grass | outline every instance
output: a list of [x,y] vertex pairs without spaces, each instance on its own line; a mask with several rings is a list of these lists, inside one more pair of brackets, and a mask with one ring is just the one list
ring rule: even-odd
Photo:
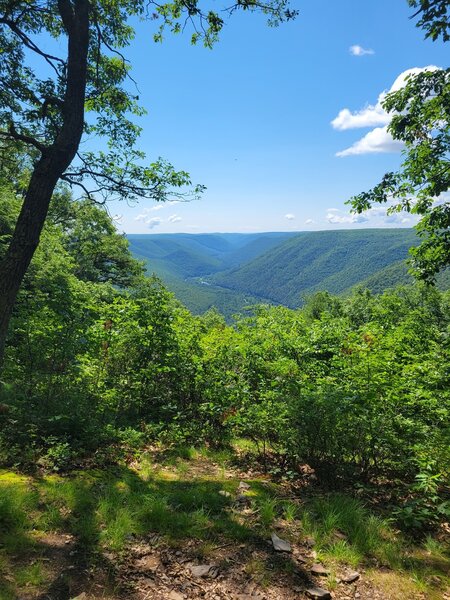
[[395,557],[401,555],[400,548],[403,543],[384,520],[368,511],[358,500],[345,495],[333,494],[326,497],[315,500],[301,513],[301,519],[306,533],[315,539],[320,553],[324,556],[350,563],[356,566],[366,557],[376,558],[380,563],[390,567],[395,567]]
[[[235,496],[239,479],[224,477],[225,457],[207,449],[168,454],[163,464],[159,455],[156,468],[150,455],[145,454],[138,469],[118,468],[112,470],[74,473],[69,477],[51,476],[33,479],[0,473],[0,529],[3,534],[0,541],[0,599],[16,598],[20,590],[31,587],[42,588],[48,578],[39,539],[47,534],[60,533],[73,535],[83,556],[92,561],[104,551],[122,551],[131,537],[156,532],[175,548],[187,540],[196,540],[196,557],[205,559],[221,544],[245,544],[248,549],[266,547],[271,530],[296,544],[308,537],[314,538],[317,557],[330,567],[329,587],[334,588],[336,572],[343,565],[368,568],[384,565],[392,569],[388,578],[375,568],[373,577],[378,578],[380,587],[389,586],[395,576],[402,581],[403,588],[422,592],[430,598],[437,597],[450,582],[448,575],[450,560],[446,548],[430,536],[421,547],[412,547],[382,519],[372,513],[357,500],[341,494],[332,494],[309,499],[303,504],[283,497],[283,488],[265,479],[255,479],[249,482],[252,510],[245,513],[234,510],[232,500],[218,493],[223,490]],[[286,573],[292,570],[292,561],[280,560],[270,565],[258,556],[252,556],[246,561],[245,572],[262,585],[269,585],[277,570]]]
[[15,574],[15,579],[17,584],[22,587],[24,586],[27,587],[31,586],[33,587],[37,587],[43,584],[47,580],[46,576],[44,572],[43,565],[39,562],[35,562],[35,563],[22,567],[17,570]]
[[259,514],[259,522],[267,529],[271,527],[274,522],[277,515],[278,507],[278,500],[275,498],[264,498],[260,501],[258,510]]

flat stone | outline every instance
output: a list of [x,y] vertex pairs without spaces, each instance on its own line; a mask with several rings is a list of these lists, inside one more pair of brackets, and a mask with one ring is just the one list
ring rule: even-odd
[[331,593],[326,590],[322,588],[314,587],[306,589],[306,592],[310,597],[314,599],[325,600],[330,600],[331,598]]
[[239,485],[238,486],[238,490],[242,491],[246,491],[250,489],[250,485],[243,481],[240,481]]
[[190,567],[191,572],[195,577],[204,578],[214,578],[218,576],[218,568],[214,565],[198,565]]
[[352,583],[356,581],[360,578],[360,573],[356,571],[351,571],[341,574],[339,578],[341,582],[348,584]]
[[310,570],[313,575],[324,576],[325,576],[329,574],[329,570],[326,569],[322,564],[316,563],[317,564],[313,564]]
[[303,564],[305,564],[307,563],[309,559],[305,556],[301,554],[296,553],[295,555],[295,559],[299,562]]
[[184,600],[184,595],[183,595],[178,592],[174,590],[172,590],[169,594],[168,596],[169,600]]
[[87,596],[86,592],[82,592],[81,594],[73,598],[72,600],[87,600],[88,596]]
[[283,552],[290,552],[292,551],[290,543],[280,538],[274,533],[272,533],[271,538],[273,546],[276,551]]

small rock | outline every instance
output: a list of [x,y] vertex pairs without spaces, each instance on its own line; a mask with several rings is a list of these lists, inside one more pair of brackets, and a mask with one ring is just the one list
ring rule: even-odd
[[178,592],[174,590],[172,590],[169,594],[168,598],[170,599],[168,600],[184,600],[184,596]]
[[276,551],[283,552],[290,552],[292,551],[290,543],[280,538],[274,533],[272,533],[271,538],[273,546]]
[[238,490],[243,491],[247,491],[250,489],[250,485],[243,481],[240,481],[239,485],[238,486]]
[[315,539],[311,537],[307,537],[306,539],[305,537],[304,543],[308,548],[312,548],[316,543]]
[[350,571],[341,575],[339,578],[341,582],[348,584],[352,583],[356,581],[360,578],[360,573],[356,571]]
[[322,565],[318,563],[317,564],[313,564],[310,570],[313,575],[322,576],[328,575],[329,574],[329,570],[328,570]]
[[221,495],[227,498],[231,498],[232,496],[232,494],[224,490],[220,490],[219,493]]
[[218,568],[214,565],[199,565],[195,566],[190,567],[191,572],[195,577],[204,578],[216,578],[219,572]]
[[307,588],[306,593],[312,598],[322,600],[329,600],[331,599],[331,595],[327,590],[320,588],[317,587]]
[[308,558],[303,555],[296,553],[295,555],[295,559],[299,562],[303,564],[307,563],[308,562]]
[[87,600],[88,596],[87,596],[86,592],[82,592],[81,594],[71,599],[72,600]]
[[250,498],[249,498],[243,494],[238,494],[236,501],[237,504],[243,506],[248,506],[252,503],[251,502]]

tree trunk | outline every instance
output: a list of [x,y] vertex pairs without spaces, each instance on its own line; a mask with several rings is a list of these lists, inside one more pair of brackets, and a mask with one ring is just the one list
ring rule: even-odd
[[46,219],[52,195],[59,179],[76,155],[83,131],[89,36],[89,0],[58,0],[58,8],[68,39],[67,73],[63,107],[63,122],[60,132],[52,144],[43,151],[41,157],[35,166],[10,245],[0,265],[0,369],[2,365],[9,324],[19,289],[39,242],[41,232]]

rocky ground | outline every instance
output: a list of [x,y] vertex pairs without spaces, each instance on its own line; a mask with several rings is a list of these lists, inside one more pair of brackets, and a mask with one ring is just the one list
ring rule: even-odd
[[[438,577],[435,594],[422,590],[405,574],[375,565],[360,565],[356,568],[340,563],[327,563],[316,550],[316,541],[310,536],[305,535],[299,523],[277,518],[263,534],[256,527],[254,535],[240,542],[227,536],[204,540],[198,538],[173,540],[159,533],[129,536],[124,547],[117,551],[107,549],[92,557],[87,555],[73,534],[53,533],[39,534],[40,562],[46,565],[46,582],[25,585],[16,596],[18,600],[123,600],[127,598],[131,600],[301,600],[306,598],[345,600],[420,600],[435,599],[450,600],[450,590],[442,589],[442,582]],[[228,517],[249,530],[255,525],[255,508],[252,494],[254,481],[261,485],[261,475],[221,466],[204,458],[186,463],[181,474],[179,467],[160,465],[156,456],[155,463],[162,476],[171,479],[181,477],[186,480],[217,478],[234,488],[234,493],[223,489],[216,492],[228,500]],[[345,533],[336,530],[335,535],[345,541]],[[290,493],[287,487],[279,492]]]

